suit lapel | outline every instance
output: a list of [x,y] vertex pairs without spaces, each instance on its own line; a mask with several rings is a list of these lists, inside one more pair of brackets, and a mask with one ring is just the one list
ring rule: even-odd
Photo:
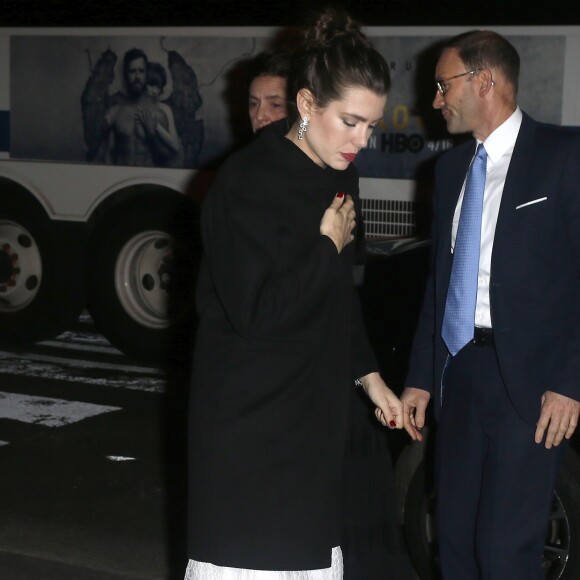
[[498,245],[501,249],[504,240],[508,240],[511,228],[511,220],[515,214],[514,209],[527,193],[525,185],[530,172],[531,160],[533,153],[533,142],[537,124],[531,118],[524,114],[519,133],[515,144],[507,174],[502,196],[494,238],[493,253]]
[[443,290],[438,295],[440,317],[442,317],[444,304],[446,297],[452,261],[451,246],[451,238],[453,219],[455,210],[471,160],[475,151],[475,141],[471,141],[471,146],[467,145],[457,152],[456,158],[451,160],[451,169],[443,174],[438,187],[443,190],[438,193],[442,198],[439,206],[440,212],[437,254],[437,260],[439,264],[437,271],[437,287]]
[[473,141],[472,146],[464,148],[454,165],[454,170],[445,181],[443,185],[449,193],[443,197],[444,201],[441,206],[441,224],[440,239],[442,240],[441,247],[441,252],[446,255],[450,256],[451,248],[451,236],[453,220],[454,215],[457,204],[469,166],[472,157],[475,151],[475,141]]

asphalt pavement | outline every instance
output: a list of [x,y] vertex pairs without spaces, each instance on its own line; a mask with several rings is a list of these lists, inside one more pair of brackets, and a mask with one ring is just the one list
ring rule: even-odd
[[82,316],[77,327],[52,340],[17,349],[0,345],[0,580],[183,580],[187,558],[185,554],[186,524],[186,409],[188,369],[177,367],[165,370],[128,359],[96,332],[88,315]]
[[107,345],[90,345],[69,336],[22,352],[0,352],[0,580],[83,580],[165,580],[182,579],[185,567],[185,410],[182,385],[172,386],[165,374],[156,369],[133,363]]

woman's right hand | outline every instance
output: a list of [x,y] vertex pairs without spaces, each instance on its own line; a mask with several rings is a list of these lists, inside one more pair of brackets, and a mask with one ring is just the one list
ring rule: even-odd
[[376,417],[383,425],[393,429],[401,429],[404,427],[403,404],[390,388],[386,384],[378,372],[374,372],[360,378],[363,388],[370,399],[376,406],[375,413]]
[[354,239],[353,230],[356,224],[356,215],[354,207],[354,202],[351,196],[342,193],[338,193],[324,214],[320,226],[320,233],[331,238],[340,254],[344,247]]

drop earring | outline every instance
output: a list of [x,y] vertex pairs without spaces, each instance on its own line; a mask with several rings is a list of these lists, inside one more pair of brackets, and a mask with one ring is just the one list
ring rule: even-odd
[[308,117],[304,116],[302,120],[299,125],[298,134],[298,140],[303,140],[305,134],[307,130],[309,123]]

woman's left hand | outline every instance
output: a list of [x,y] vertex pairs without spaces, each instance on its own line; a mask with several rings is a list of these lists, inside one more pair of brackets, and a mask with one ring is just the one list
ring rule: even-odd
[[385,383],[378,372],[374,372],[360,378],[360,380],[367,395],[376,406],[375,413],[376,417],[383,425],[393,429],[403,429],[403,406],[401,401]]

